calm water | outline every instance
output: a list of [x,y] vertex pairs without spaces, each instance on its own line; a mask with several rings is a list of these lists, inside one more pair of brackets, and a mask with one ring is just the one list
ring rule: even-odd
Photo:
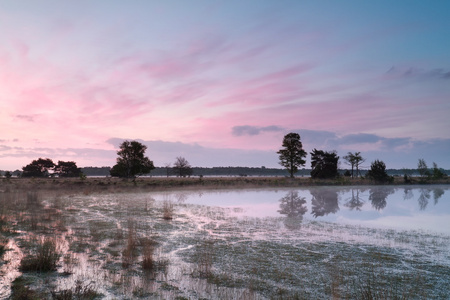
[[154,198],[169,199],[179,202],[194,204],[232,208],[233,214],[244,217],[278,217],[283,216],[301,221],[306,220],[314,220],[371,227],[430,231],[431,232],[450,234],[450,187],[446,185],[435,185],[431,186],[383,186],[349,187],[314,187],[294,189],[265,189],[214,191],[190,192],[179,192],[156,194]]

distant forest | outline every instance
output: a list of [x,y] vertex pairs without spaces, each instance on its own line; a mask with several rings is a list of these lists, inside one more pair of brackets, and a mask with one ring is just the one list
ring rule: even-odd
[[[284,176],[289,176],[289,172],[285,169],[258,167],[213,167],[209,168],[203,167],[193,167],[193,172],[191,176]],[[86,168],[81,168],[82,172],[87,176],[109,176],[111,167],[84,167]],[[417,169],[386,169],[388,175],[393,176],[397,175],[402,176],[406,174],[414,176],[415,175],[419,176]],[[146,176],[177,176],[173,172],[173,168],[157,167]],[[298,171],[295,175],[298,176],[310,176],[311,170],[306,168]],[[364,176],[368,170],[360,170],[361,175]],[[343,175],[347,169],[343,169],[338,171]],[[442,170],[448,175],[450,175],[450,170]]]
[[[191,176],[283,176],[289,176],[289,172],[285,169],[260,167],[212,167],[208,168],[204,167],[192,167],[193,172]],[[87,176],[110,176],[111,167],[85,167],[80,170]],[[386,169],[389,176],[402,176],[406,174],[410,176],[419,176],[417,169]],[[143,176],[176,176],[172,168],[161,167],[157,167],[148,174]],[[304,168],[295,173],[296,176],[310,176],[312,170]],[[12,176],[16,176],[22,172],[18,170],[11,172]],[[368,170],[360,170],[360,175],[364,176]],[[347,169],[339,169],[339,172],[342,176]],[[445,174],[450,175],[450,170],[442,170]],[[0,170],[0,175],[4,177],[5,171]]]

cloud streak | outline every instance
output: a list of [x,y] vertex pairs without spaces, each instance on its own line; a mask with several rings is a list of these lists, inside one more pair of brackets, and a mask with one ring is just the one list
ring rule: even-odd
[[[112,137],[134,137],[146,141],[162,141],[176,145],[203,145],[197,151],[215,158],[211,163],[232,164],[232,159],[219,163],[214,149],[230,149],[256,164],[257,155],[276,151],[284,133],[291,129],[301,128],[307,147],[335,147],[341,152],[352,149],[383,154],[388,148],[396,153],[426,151],[419,142],[446,145],[439,142],[450,139],[448,111],[450,99],[447,32],[450,20],[441,13],[448,10],[447,4],[428,5],[417,3],[408,6],[409,14],[404,14],[404,4],[390,4],[387,11],[383,3],[359,5],[327,3],[326,11],[319,5],[293,1],[286,3],[263,1],[255,8],[241,3],[225,2],[213,5],[196,2],[188,7],[172,2],[142,2],[132,5],[122,2],[109,3],[85,2],[82,7],[68,2],[29,4],[27,9],[11,0],[3,5],[0,14],[0,128],[8,128],[0,133],[1,146],[11,147],[0,160],[0,167],[11,164],[8,154],[16,159],[15,165],[23,165],[32,155],[50,153],[48,149],[60,149],[52,154],[72,157],[62,149],[91,149],[101,164],[109,161],[95,154],[95,149],[110,151],[112,145],[106,141]],[[256,151],[254,158],[245,156],[248,151]],[[195,149],[186,146],[186,153],[195,153]],[[276,158],[270,158],[276,166]]]
[[235,136],[241,136],[248,135],[252,136],[254,135],[258,135],[265,132],[278,132],[283,131],[285,130],[281,127],[272,125],[273,126],[266,126],[262,127],[246,125],[241,125],[243,126],[234,126],[232,129],[232,134]]

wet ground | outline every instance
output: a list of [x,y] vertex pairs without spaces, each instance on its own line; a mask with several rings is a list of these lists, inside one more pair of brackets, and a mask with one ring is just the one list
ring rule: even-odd
[[[405,195],[400,204],[411,202],[414,206],[399,214],[402,220],[411,215],[421,222],[430,209],[448,206],[448,189],[436,192],[439,197],[435,199],[433,190],[425,193],[419,189],[400,189],[374,191],[363,189],[333,190],[314,190],[258,190],[145,193],[91,194],[38,194],[31,192],[12,192],[0,194],[1,234],[7,241],[0,268],[0,298],[10,298],[12,282],[25,282],[25,286],[42,297],[53,299],[59,295],[85,291],[85,295],[105,299],[301,299],[360,298],[368,292],[379,298],[446,299],[450,297],[447,287],[450,282],[450,235],[443,231],[407,226],[396,227],[386,221],[396,217],[387,213],[393,207],[398,210],[392,195]],[[53,240],[58,258],[55,271],[21,271],[21,261],[36,254],[45,239]],[[349,217],[350,212],[369,213],[371,222],[356,222],[354,217]],[[374,213],[381,215],[382,222],[375,222]],[[429,202],[424,208],[422,197]],[[335,215],[342,211],[341,218]]]

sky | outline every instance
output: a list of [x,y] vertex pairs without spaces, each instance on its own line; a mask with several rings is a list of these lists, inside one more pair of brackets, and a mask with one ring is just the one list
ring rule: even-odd
[[[184,157],[194,166],[205,167],[219,166],[280,167],[277,152],[286,133],[299,132],[305,150],[309,153],[314,149],[337,152],[341,158],[350,152],[360,152],[366,160],[362,167],[369,168],[372,160],[379,159],[386,163],[387,168],[416,168],[421,157],[431,166],[434,161],[442,168],[450,169],[450,1],[390,1],[216,0],[163,1],[149,0],[76,0],[0,0],[0,170],[17,170],[41,157],[59,161],[75,161],[79,167],[115,165],[119,143],[125,140],[136,140],[148,146],[146,154],[158,166],[172,165],[178,155]],[[306,168],[311,167],[308,153]],[[341,159],[341,168],[349,168]]]

